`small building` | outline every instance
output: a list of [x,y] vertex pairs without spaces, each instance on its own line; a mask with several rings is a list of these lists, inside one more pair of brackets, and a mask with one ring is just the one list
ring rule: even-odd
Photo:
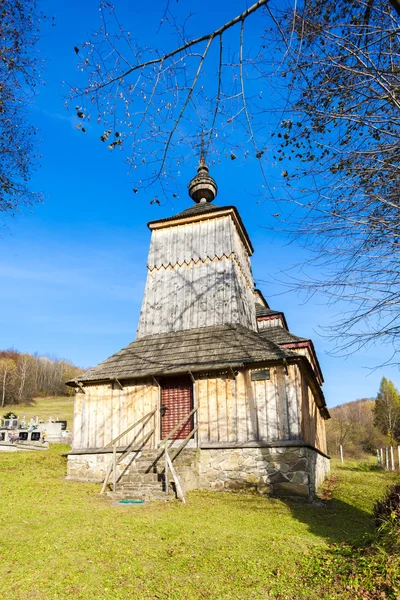
[[123,495],[145,496],[158,489],[168,491],[169,472],[173,475],[174,487],[179,495],[191,489],[255,489],[260,492],[312,498],[329,470],[329,459],[326,453],[325,421],[329,416],[321,387],[323,378],[312,341],[290,333],[284,313],[271,308],[261,292],[255,289],[250,260],[253,246],[236,206],[217,206],[213,202],[218,190],[202,157],[197,174],[189,185],[189,193],[195,204],[177,215],[150,222],[151,239],[147,265],[147,278],[136,340],[100,364],[68,383],[76,389],[72,450],[68,457],[68,478],[86,481],[102,481],[112,473],[114,488]]

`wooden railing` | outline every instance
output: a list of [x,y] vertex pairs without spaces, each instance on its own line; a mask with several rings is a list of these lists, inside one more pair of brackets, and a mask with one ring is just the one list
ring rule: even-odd
[[173,461],[176,457],[183,449],[198,430],[198,426],[197,425],[193,428],[179,447],[173,448],[173,452],[170,454],[167,444],[174,434],[185,425],[185,424],[196,412],[198,408],[194,408],[179,424],[174,427],[167,437],[163,439],[159,445],[159,449],[164,446],[165,470],[165,489],[168,494],[169,492],[169,470],[171,472],[175,485],[178,498],[184,503],[186,502],[180,483],[177,473],[173,465]]
[[134,445],[135,437],[132,441],[124,450],[121,455],[117,458],[117,442],[135,428],[143,423],[145,427],[150,420],[155,414],[157,409],[154,409],[128,428],[103,448],[106,449],[112,446],[113,450],[112,460],[111,461],[104,480],[100,494],[103,494],[109,481],[112,472],[113,475],[112,486],[114,492],[116,491],[117,479],[117,472],[116,467],[129,453],[137,450],[146,444],[155,432],[155,426],[148,432]]

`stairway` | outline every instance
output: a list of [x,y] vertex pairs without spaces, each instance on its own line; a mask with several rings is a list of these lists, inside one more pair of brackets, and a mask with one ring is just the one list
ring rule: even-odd
[[133,462],[129,466],[118,480],[117,484],[117,488],[115,492],[111,491],[106,494],[114,500],[129,499],[142,499],[146,501],[168,501],[174,499],[175,495],[171,489],[168,495],[165,490],[164,465],[164,455],[162,451],[158,450],[143,450],[138,458]]
[[[165,474],[164,451],[161,449],[143,449],[137,458],[128,465],[120,476],[117,482],[116,491],[110,491],[106,494],[114,500],[129,499],[142,499],[146,501],[169,501],[176,498],[175,487],[170,473],[169,490],[169,495],[165,490]],[[198,464],[198,455],[196,450],[192,449],[184,449],[178,454],[174,460],[174,465],[179,477],[187,478],[187,475],[196,472]],[[120,467],[124,466],[121,462]]]

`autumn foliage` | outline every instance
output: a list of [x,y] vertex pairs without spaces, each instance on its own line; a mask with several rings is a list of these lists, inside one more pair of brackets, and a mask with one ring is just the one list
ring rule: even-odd
[[36,396],[45,396],[68,395],[73,391],[66,386],[65,382],[83,371],[69,361],[19,352],[15,350],[2,350],[0,354],[0,406],[17,404],[29,402]]

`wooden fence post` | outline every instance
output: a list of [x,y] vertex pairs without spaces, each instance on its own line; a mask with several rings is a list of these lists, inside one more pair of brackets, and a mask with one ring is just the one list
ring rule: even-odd
[[379,449],[376,450],[377,456],[377,464],[379,467],[381,463],[380,460],[380,456]]
[[387,446],[385,449],[385,456],[386,460],[385,465],[386,470],[389,470],[389,450]]
[[391,461],[391,468],[393,472],[395,469],[394,457],[393,446],[390,447]]
[[116,443],[114,443],[113,448],[113,490],[115,493],[116,489],[116,448]]
[[340,454],[341,462],[343,465],[344,461],[343,454],[343,448],[341,444],[340,446]]
[[169,487],[168,468],[168,464],[167,457],[168,451],[166,446],[164,451],[165,467],[165,490],[168,495],[169,493]]

